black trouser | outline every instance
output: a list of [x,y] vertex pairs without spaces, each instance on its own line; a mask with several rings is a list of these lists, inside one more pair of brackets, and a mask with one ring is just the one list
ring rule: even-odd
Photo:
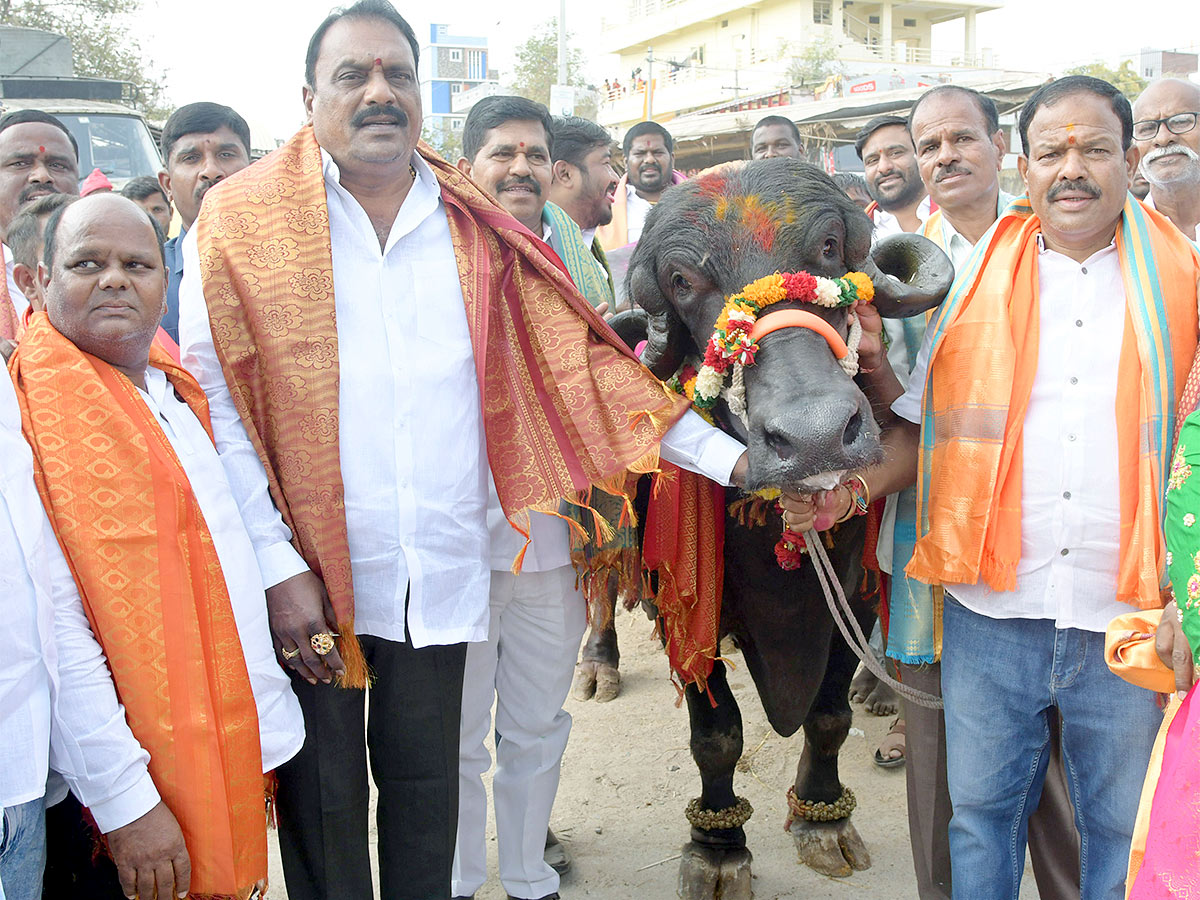
[[[369,900],[373,895],[368,846],[368,809],[367,752],[378,793],[377,822],[381,897],[385,900],[449,900],[457,823],[460,714],[466,643],[422,648],[368,636],[358,637],[374,679],[367,692],[292,679],[305,719],[307,738],[300,753],[277,770],[279,838],[288,896],[293,900]],[[364,703],[369,697],[369,715],[364,728]]]
[[73,794],[68,794],[65,800],[47,809],[47,864],[43,881],[43,900],[60,900],[65,897],[74,900],[125,900],[114,862],[101,844],[102,836]]

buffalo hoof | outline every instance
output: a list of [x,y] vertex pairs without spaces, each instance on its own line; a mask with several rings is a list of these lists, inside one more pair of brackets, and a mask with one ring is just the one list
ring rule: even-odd
[[577,663],[571,691],[572,695],[576,700],[585,701],[593,698],[598,702],[608,702],[616,698],[620,692],[620,674],[616,667],[594,660],[584,659]]
[[593,660],[581,660],[576,666],[571,691],[572,697],[577,700],[584,701],[591,699],[596,691],[596,674],[597,662]]
[[751,874],[752,854],[745,848],[718,849],[701,845],[693,841],[684,846],[681,855],[678,886],[678,896],[684,900],[752,900]]
[[596,667],[594,699],[598,702],[608,702],[616,698],[620,692],[620,674],[618,668],[599,662]]
[[870,856],[863,841],[849,818],[829,822],[813,822],[797,818],[790,827],[802,863],[822,874],[834,877],[847,877],[855,870],[864,870],[870,868]]

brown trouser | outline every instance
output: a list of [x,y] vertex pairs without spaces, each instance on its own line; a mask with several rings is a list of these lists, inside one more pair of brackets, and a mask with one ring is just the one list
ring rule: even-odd
[[[951,900],[951,866],[948,833],[952,810],[947,783],[945,723],[942,711],[904,702],[903,712],[906,723],[906,778],[909,828],[919,900]],[[1080,900],[1080,843],[1069,795],[1060,750],[1058,717],[1051,716],[1050,758],[1040,801],[1028,824],[1028,845],[1039,894],[1042,900]],[[941,696],[940,663],[918,667],[898,663],[901,681],[915,689]]]

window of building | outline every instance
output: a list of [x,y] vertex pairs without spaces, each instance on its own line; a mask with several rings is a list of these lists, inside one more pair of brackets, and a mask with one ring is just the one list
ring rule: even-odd
[[880,25],[880,16],[876,15],[869,15],[868,20],[869,24],[874,25]]
[[452,83],[450,89],[452,94],[459,94],[462,90],[462,85],[458,83]]
[[472,50],[467,52],[467,78],[470,80],[484,80],[486,75],[485,68],[485,52],[478,50]]
[[449,56],[450,62],[462,62],[462,50],[459,48],[455,48],[449,50]]
[[914,18],[903,18],[903,27],[908,28],[913,28],[917,27],[917,20]]
[[812,9],[813,20],[814,24],[827,25],[831,24],[832,20],[832,4],[833,0],[813,0]]
[[460,129],[463,127],[464,121],[462,118],[452,118],[451,121],[451,129]]

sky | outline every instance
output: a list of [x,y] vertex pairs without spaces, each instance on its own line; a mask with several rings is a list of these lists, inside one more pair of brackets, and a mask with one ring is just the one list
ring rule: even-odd
[[[235,107],[251,123],[257,147],[265,145],[260,136],[286,139],[302,122],[301,93],[304,54],[311,32],[338,0],[202,0],[201,4],[170,0],[144,0],[144,8],[131,27],[157,68],[166,72],[169,98],[179,105],[204,99]],[[1100,60],[1112,65],[1144,48],[1200,50],[1200,4],[1181,0],[1140,0],[1136,4],[1109,0],[1007,0],[1000,9],[978,15],[978,48],[992,48],[998,65],[1012,69],[1060,74],[1067,67]],[[559,0],[528,0],[499,4],[492,0],[459,0],[446,6],[436,20],[450,25],[452,33],[488,36],[493,68],[500,68],[502,80],[512,67],[515,48],[528,37],[534,27],[558,14]],[[590,0],[566,0],[566,20],[587,60],[589,75],[598,82],[613,70],[613,58],[599,55],[585,37],[598,32],[603,5]],[[432,3],[411,4],[394,0],[399,11],[409,19],[421,43],[428,37]],[[962,48],[962,26],[952,23],[934,27],[934,50]]]

